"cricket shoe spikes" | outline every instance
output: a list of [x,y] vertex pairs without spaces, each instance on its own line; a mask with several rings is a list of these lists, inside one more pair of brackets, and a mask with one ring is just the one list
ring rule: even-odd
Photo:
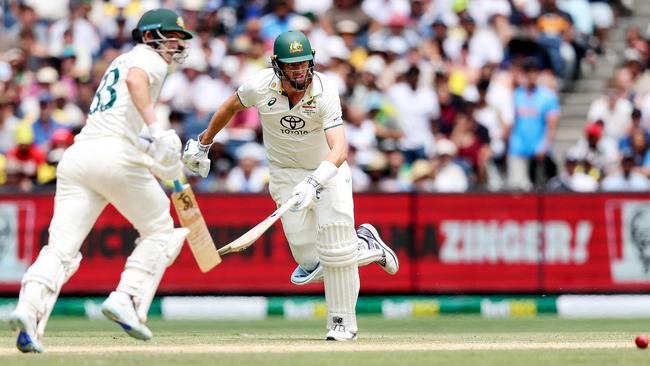
[[100,307],[102,312],[108,319],[117,323],[131,337],[142,340],[148,340],[152,338],[152,332],[143,324],[142,324],[137,316],[133,302],[128,294],[116,291],[113,291]]
[[37,319],[35,314],[22,306],[18,306],[11,314],[9,318],[9,323],[12,330],[19,332],[16,343],[16,347],[23,353],[43,353],[43,348],[39,341],[36,329],[37,327]]
[[326,337],[326,341],[355,341],[357,338],[357,333],[347,330],[345,326],[341,317],[333,317],[333,323],[332,328],[327,332]]
[[368,248],[360,252],[360,256],[362,256],[364,251],[368,253],[376,252],[378,259],[374,260],[374,262],[384,269],[388,273],[392,275],[398,272],[399,268],[399,261],[395,253],[388,245],[384,243],[376,229],[371,224],[365,223],[360,225],[357,231],[357,236],[367,244]]

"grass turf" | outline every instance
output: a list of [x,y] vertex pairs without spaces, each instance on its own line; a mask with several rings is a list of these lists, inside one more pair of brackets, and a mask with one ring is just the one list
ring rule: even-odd
[[113,323],[101,320],[94,321],[75,318],[55,318],[50,321],[44,344],[47,353],[40,355],[22,355],[14,348],[15,336],[9,331],[7,323],[0,323],[6,330],[0,333],[0,365],[189,365],[193,366],[218,364],[243,366],[265,364],[290,365],[430,365],[434,364],[469,365],[636,365],[649,363],[650,351],[638,351],[633,342],[634,336],[650,329],[650,320],[626,319],[568,320],[550,316],[513,319],[483,319],[477,316],[445,316],[441,317],[389,320],[373,317],[359,318],[359,342],[344,344],[324,341],[324,320],[293,321],[276,318],[260,321],[167,321],[153,318],[148,323],[154,334],[154,340],[143,342],[131,339]]

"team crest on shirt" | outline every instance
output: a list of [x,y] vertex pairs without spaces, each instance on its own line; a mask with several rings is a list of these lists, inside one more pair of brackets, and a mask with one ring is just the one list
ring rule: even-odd
[[316,113],[316,102],[312,99],[306,103],[301,106],[300,110],[303,115],[308,116],[310,117],[315,115]]
[[289,53],[298,53],[303,52],[303,44],[297,41],[293,41],[295,42],[291,42],[289,46]]

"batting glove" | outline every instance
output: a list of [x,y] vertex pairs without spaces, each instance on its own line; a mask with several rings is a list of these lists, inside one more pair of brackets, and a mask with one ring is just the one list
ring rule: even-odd
[[182,158],[184,165],[191,171],[200,175],[204,178],[208,176],[210,168],[210,159],[207,157],[212,144],[203,145],[200,141],[200,134],[197,140],[191,139],[186,142]]
[[319,198],[319,193],[320,183],[315,179],[313,175],[309,175],[309,176],[295,186],[291,195],[298,196],[298,200],[294,206],[289,210],[296,212],[304,210],[309,208],[314,205]]

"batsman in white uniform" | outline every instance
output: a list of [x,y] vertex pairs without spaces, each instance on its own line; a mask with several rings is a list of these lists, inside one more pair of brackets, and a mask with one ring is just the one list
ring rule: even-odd
[[[136,45],[132,50],[118,57],[110,64],[101,81],[89,110],[87,123],[65,154],[57,169],[57,185],[53,215],[49,230],[49,241],[24,276],[17,306],[10,318],[10,326],[18,332],[17,347],[21,352],[43,352],[41,341],[47,321],[62,287],[78,268],[81,260],[80,247],[103,209],[110,203],[131,222],[139,234],[135,249],[127,260],[117,288],[102,305],[102,312],[110,319],[116,322],[132,337],[144,340],[151,339],[151,331],[144,325],[149,307],[164,271],[176,258],[187,234],[187,229],[174,229],[169,200],[154,174],[162,179],[176,179],[182,171],[180,156],[182,144],[174,130],[165,129],[155,120],[154,105],[171,63],[185,58],[185,40],[192,38],[192,34],[185,29],[182,18],[170,9],[156,9],[144,13],[133,32]],[[149,144],[140,143],[139,134],[145,124],[154,140]],[[146,151],[138,146],[147,146]]]
[[195,140],[189,140],[184,149],[183,160],[188,169],[207,177],[210,164],[208,153],[214,137],[230,120],[235,113],[249,107],[257,107],[262,122],[264,143],[270,164],[270,193],[277,204],[282,204],[295,195],[300,197],[293,209],[282,217],[283,227],[294,258],[298,265],[290,280],[297,285],[314,282],[324,281],[327,310],[327,340],[356,340],[357,326],[355,309],[359,290],[358,265],[376,262],[391,274],[397,273],[399,265],[395,253],[382,241],[374,227],[365,223],[355,232],[354,224],[351,173],[346,161],[348,145],[345,138],[338,92],[324,74],[314,72],[314,53],[306,36],[302,32],[290,31],[278,36],[274,43],[273,68],[264,69],[240,87],[214,114],[207,129]]

